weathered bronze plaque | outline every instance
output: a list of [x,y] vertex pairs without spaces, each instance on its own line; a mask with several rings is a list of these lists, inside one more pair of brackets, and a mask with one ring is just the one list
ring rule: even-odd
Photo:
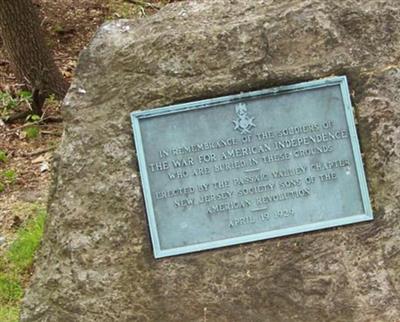
[[131,114],[149,225],[155,257],[163,257],[259,240],[369,220],[373,219],[352,110],[346,77],[335,77],[327,79],[247,93],[171,106],[140,112],[135,112]]

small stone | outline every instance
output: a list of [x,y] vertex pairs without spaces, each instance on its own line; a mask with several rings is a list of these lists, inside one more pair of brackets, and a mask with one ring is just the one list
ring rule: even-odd
[[122,27],[122,32],[128,32],[130,30],[130,26],[128,25],[126,25]]
[[48,162],[45,161],[41,163],[40,167],[40,171],[41,173],[45,172],[49,170],[49,166]]

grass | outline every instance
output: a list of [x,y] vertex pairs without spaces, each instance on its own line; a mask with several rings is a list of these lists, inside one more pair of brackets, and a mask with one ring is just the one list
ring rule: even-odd
[[18,317],[19,313],[19,309],[17,307],[13,306],[0,306],[0,321],[3,322],[16,322],[20,319]]
[[38,126],[36,126],[32,125],[24,129],[24,131],[26,138],[30,139],[34,139],[38,137],[40,133],[40,130]]
[[17,231],[16,238],[5,252],[4,256],[0,257],[0,321],[9,322],[18,321],[19,309],[19,303],[23,296],[25,284],[29,277],[33,262],[35,253],[39,246],[43,233],[46,216],[45,210],[41,207],[36,207],[35,216],[27,221],[25,225]]
[[24,271],[30,268],[32,264],[34,254],[38,247],[40,243],[43,232],[46,215],[45,211],[40,211],[36,217],[28,222],[26,226],[18,232],[17,238],[10,247],[8,251],[7,257],[8,259],[18,271]]
[[9,273],[10,274],[4,273],[6,274],[0,274],[0,299],[7,303],[14,302],[18,300],[22,297],[23,293],[23,290],[21,285],[17,277],[15,274]]
[[0,193],[4,192],[5,191],[7,186],[9,186],[15,183],[17,176],[15,170],[11,169],[5,169],[7,170],[0,171]]
[[15,170],[11,169],[7,169],[2,172],[2,175],[6,183],[11,184],[13,184],[15,181],[17,176]]
[[0,149],[0,163],[3,162],[3,163],[7,162],[7,155],[5,151]]

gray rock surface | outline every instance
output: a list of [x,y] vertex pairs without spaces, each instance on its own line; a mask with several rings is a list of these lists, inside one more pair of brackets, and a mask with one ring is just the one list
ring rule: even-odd
[[[398,0],[344,0],[336,1],[314,0],[232,0],[208,1],[171,4],[154,16],[135,21],[116,21],[104,24],[81,55],[75,79],[65,100],[64,113],[66,126],[62,142],[56,156],[55,173],[49,203],[49,217],[32,284],[23,301],[22,321],[177,321],[344,322],[400,321],[400,65],[400,4]],[[198,99],[219,96],[323,77],[333,75],[348,75],[376,220],[371,222],[154,261],[148,234],[129,118],[130,111]]]

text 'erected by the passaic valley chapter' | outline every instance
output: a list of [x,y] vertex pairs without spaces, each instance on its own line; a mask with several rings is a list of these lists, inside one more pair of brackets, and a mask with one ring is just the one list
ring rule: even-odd
[[[245,135],[220,138],[207,142],[196,142],[191,145],[179,146],[167,146],[157,152],[158,159],[148,160],[148,172],[157,176],[167,176],[169,184],[166,189],[151,192],[154,201],[173,203],[174,208],[183,210],[197,208],[207,215],[215,216],[241,209],[246,209],[245,215],[233,218],[229,223],[229,228],[285,217],[296,216],[296,209],[285,207],[274,207],[274,211],[268,211],[269,205],[292,199],[305,199],[312,195],[315,184],[326,185],[337,180],[341,171],[349,171],[354,165],[352,160],[339,157],[335,150],[343,141],[349,139],[348,129],[337,127],[333,120],[327,120],[323,122],[311,122],[297,126],[260,131]],[[325,156],[323,162],[314,160],[321,155]]]

